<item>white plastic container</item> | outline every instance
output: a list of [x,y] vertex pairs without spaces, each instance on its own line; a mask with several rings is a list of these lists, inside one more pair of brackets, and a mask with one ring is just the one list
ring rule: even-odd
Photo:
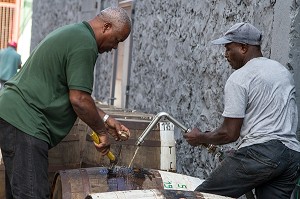
[[161,170],[170,171],[176,171],[176,158],[175,143],[174,128],[174,124],[170,122],[159,122],[160,130],[161,151],[160,160],[160,168]]

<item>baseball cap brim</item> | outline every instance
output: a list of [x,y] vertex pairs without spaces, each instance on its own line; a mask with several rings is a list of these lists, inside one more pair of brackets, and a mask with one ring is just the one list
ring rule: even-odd
[[213,44],[218,45],[231,43],[233,42],[223,37],[220,38],[212,41],[210,42]]

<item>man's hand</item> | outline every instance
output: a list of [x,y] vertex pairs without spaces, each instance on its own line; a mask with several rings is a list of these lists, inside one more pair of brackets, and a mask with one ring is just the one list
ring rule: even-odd
[[98,134],[98,135],[100,143],[98,144],[94,142],[94,144],[98,152],[99,151],[102,155],[106,155],[109,151],[110,147],[108,135],[108,134],[104,132],[100,134]]
[[[116,141],[123,141],[128,140],[129,136],[130,136],[130,132],[128,128],[123,125],[118,121],[111,117],[109,117],[106,121],[105,123],[109,133],[114,137]],[[122,132],[126,133],[127,134],[127,138],[126,136],[121,136]]]
[[201,133],[198,128],[193,128],[191,132],[184,134],[183,136],[189,144],[193,146],[197,146],[201,144],[200,139],[199,140],[200,136]]

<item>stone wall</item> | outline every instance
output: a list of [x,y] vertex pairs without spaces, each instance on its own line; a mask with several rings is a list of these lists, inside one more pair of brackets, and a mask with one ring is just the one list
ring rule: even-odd
[[[259,2],[230,0],[222,1],[213,0],[209,1],[198,0],[192,1],[175,0],[171,1],[158,1],[138,0],[136,4],[136,11],[133,35],[133,58],[129,106],[140,111],[155,113],[163,111],[167,112],[190,127],[198,127],[203,130],[215,129],[222,121],[221,114],[223,110],[223,91],[225,82],[232,71],[225,59],[223,47],[211,45],[210,41],[222,35],[224,31],[235,23],[244,21],[249,22],[261,29],[264,35],[264,40],[262,45],[263,53],[268,58],[271,53],[271,44],[274,13],[274,1]],[[179,172],[205,178],[215,166],[214,156],[208,155],[207,150],[200,147],[192,148],[183,140],[179,129],[176,134],[177,140],[177,168]]]
[[49,33],[57,28],[67,24],[74,23],[78,21],[78,13],[80,2],[77,0],[50,0],[52,1],[44,0],[33,0],[32,9],[33,10],[32,17],[32,29],[31,50]]
[[[299,9],[300,1],[298,0],[297,1],[293,1],[293,3],[291,6],[290,16],[291,18],[291,27],[290,27],[288,35],[290,39],[288,43],[289,47],[288,59],[287,66],[290,69],[294,72],[294,78],[296,86],[296,96],[298,107],[298,130],[297,132],[298,140],[300,140],[300,77],[300,64],[299,66],[300,60],[300,47],[299,49],[300,43],[300,20]],[[282,15],[284,15],[283,12]]]
[[[135,4],[135,11],[133,29],[132,63],[130,85],[129,108],[143,112],[156,113],[163,111],[168,113],[189,127],[198,127],[202,130],[212,130],[222,123],[221,114],[223,110],[223,93],[224,85],[232,70],[224,57],[224,47],[210,45],[210,41],[220,36],[234,23],[243,21],[252,23],[262,31],[264,36],[262,47],[264,56],[277,60],[286,66],[294,73],[297,87],[297,92],[300,93],[300,83],[296,77],[300,75],[298,64],[299,60],[299,19],[298,11],[299,0],[267,0],[263,1],[255,0],[196,0],[192,1],[176,0],[137,0]],[[34,0],[33,9],[32,45],[33,47],[49,32],[59,26],[81,20],[78,17],[80,0],[54,0],[50,1],[44,0]],[[177,150],[177,168],[179,173],[205,178],[217,164],[213,156],[208,154],[207,150],[200,147],[192,148],[183,140],[180,130],[176,128]],[[96,64],[95,73],[94,98],[105,102],[109,98],[113,59],[113,53],[101,54]],[[107,1],[102,1],[101,7],[104,8],[111,5],[116,5],[117,1]]]

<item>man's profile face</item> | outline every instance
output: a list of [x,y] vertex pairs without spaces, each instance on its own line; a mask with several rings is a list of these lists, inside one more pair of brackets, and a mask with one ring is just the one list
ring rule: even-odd
[[98,51],[100,54],[105,52],[109,52],[113,49],[117,49],[119,43],[122,42],[129,36],[130,32],[129,28],[126,28],[126,27],[120,32],[115,31],[113,28],[111,28],[107,29],[105,33],[103,40],[99,46],[98,44]]
[[237,69],[241,68],[244,64],[244,60],[243,47],[244,44],[241,44],[233,42],[231,43],[225,44],[225,57],[233,69]]

